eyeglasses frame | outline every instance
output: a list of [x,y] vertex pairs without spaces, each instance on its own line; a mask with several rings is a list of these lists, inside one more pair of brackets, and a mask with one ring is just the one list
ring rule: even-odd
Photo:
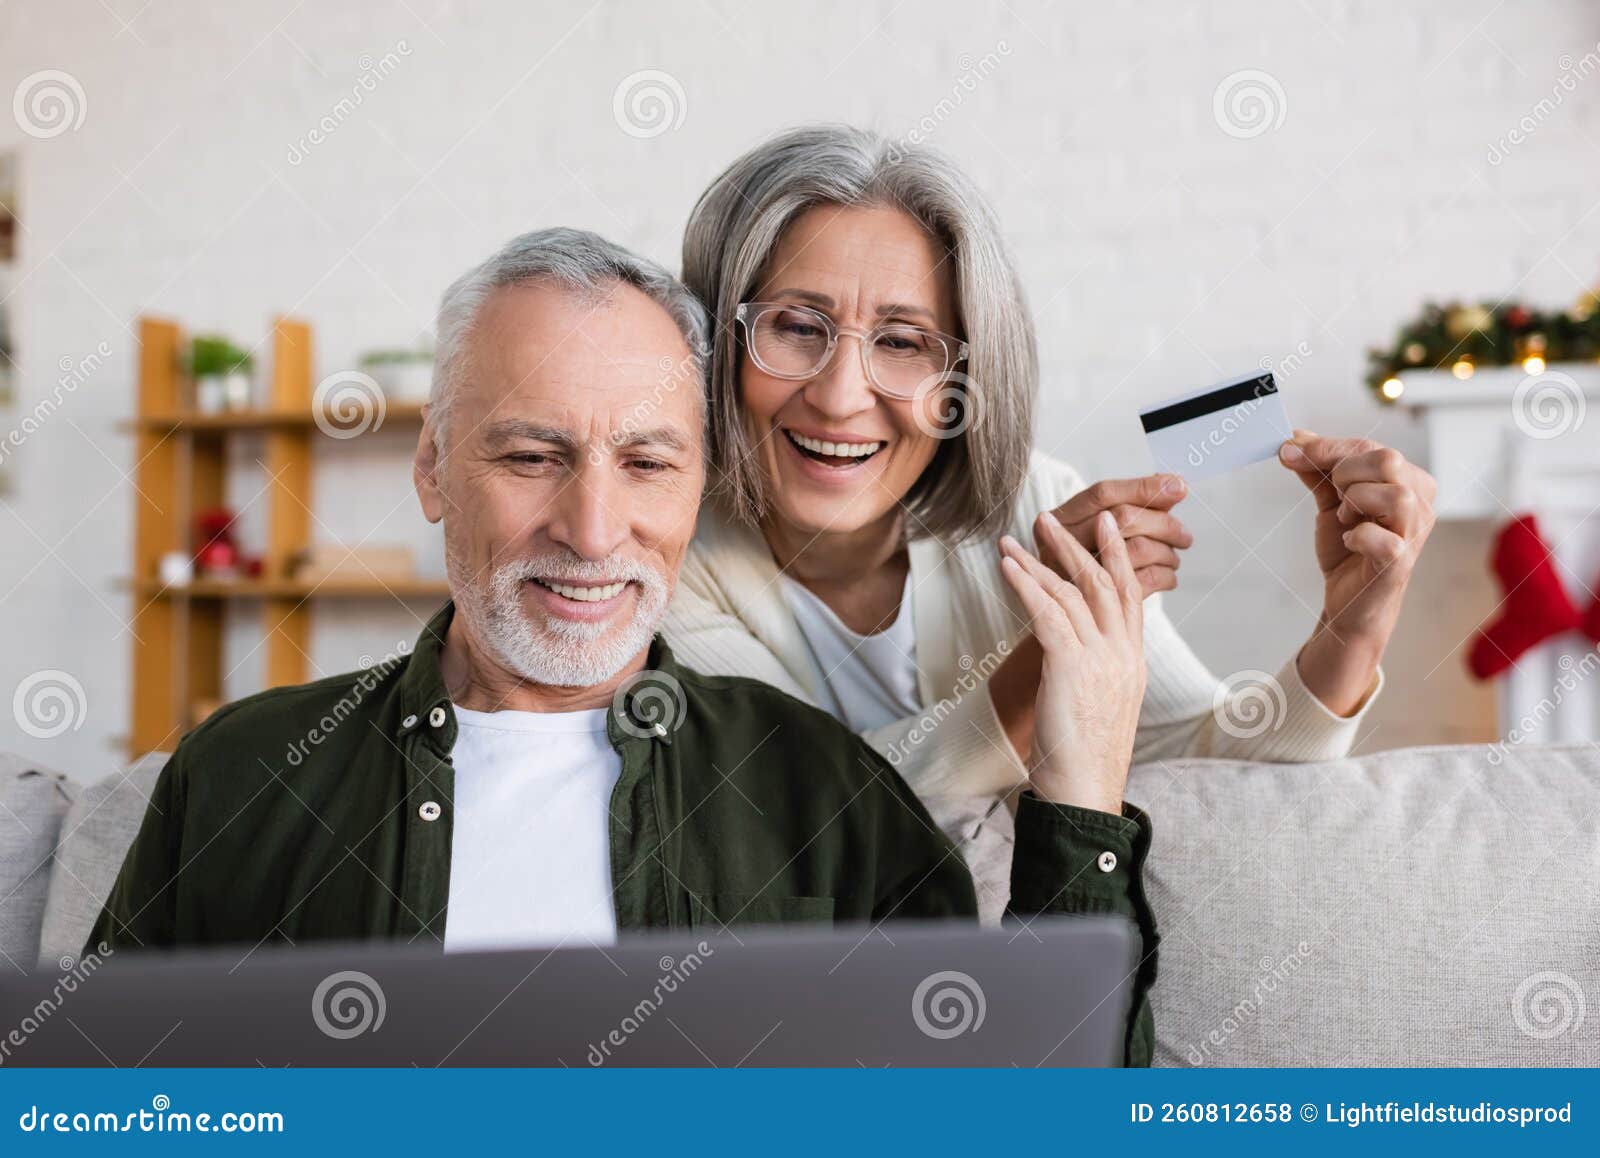
[[[882,386],[873,371],[868,341],[889,330],[913,330],[939,340],[946,352],[946,365],[929,377],[942,377],[968,358],[971,349],[965,341],[933,329],[900,322],[884,322],[866,331],[840,326],[826,314],[814,307],[792,302],[749,301],[738,304],[734,319],[743,329],[751,357],[764,372],[785,380],[798,381],[813,377],[832,362],[841,336],[851,336],[858,339],[863,372],[875,390],[887,397],[898,400],[909,400],[917,397],[917,393],[901,394]],[[819,318],[829,338],[827,349],[815,366],[803,373],[793,374],[781,372],[767,365],[756,351],[753,336],[754,323],[764,313],[778,309],[800,311]]]

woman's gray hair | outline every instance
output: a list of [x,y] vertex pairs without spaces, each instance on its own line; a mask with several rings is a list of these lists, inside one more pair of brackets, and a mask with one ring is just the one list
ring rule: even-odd
[[631,285],[662,306],[675,322],[689,347],[691,363],[689,379],[698,385],[697,398],[704,412],[709,323],[705,306],[663,267],[591,232],[558,226],[515,236],[490,258],[457,279],[444,293],[437,312],[435,361],[429,401],[436,442],[442,453],[452,400],[466,345],[484,302],[499,287],[547,281],[580,294],[602,297],[618,284]]
[[931,534],[951,541],[996,534],[1004,526],[1028,468],[1038,373],[1036,342],[1022,287],[993,213],[976,185],[949,160],[925,147],[896,143],[855,127],[826,125],[790,129],[738,158],[700,198],[685,229],[683,279],[711,308],[715,326],[711,375],[711,461],[719,480],[715,493],[737,516],[754,523],[765,512],[764,478],[749,441],[739,385],[742,352],[734,316],[739,305],[757,288],[770,256],[788,224],[802,211],[816,204],[895,206],[914,217],[946,247],[954,268],[960,335],[969,345],[969,358],[951,384],[974,395],[963,402],[962,430],[943,442],[928,468],[902,501],[911,514],[908,538]]

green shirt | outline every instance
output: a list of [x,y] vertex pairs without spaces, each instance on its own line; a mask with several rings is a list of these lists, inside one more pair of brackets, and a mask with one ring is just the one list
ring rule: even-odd
[[[451,865],[454,713],[440,670],[441,649],[455,608],[448,604],[429,622],[412,650],[366,670],[256,695],[222,708],[183,740],[159,776],[149,809],[89,940],[118,948],[379,938],[444,942]],[[756,680],[705,676],[678,665],[659,638],[649,654],[649,669],[611,709],[606,725],[622,769],[610,801],[609,838],[614,907],[619,930],[720,928],[726,925],[976,917],[975,886],[961,857],[888,762],[832,717]],[[1132,919],[1144,939],[1126,1046],[1130,1064],[1149,1064],[1154,1034],[1146,995],[1154,978],[1156,935],[1139,876],[1149,842],[1148,821],[1131,807],[1123,818],[1022,795],[1018,812],[1009,914],[1116,913]]]

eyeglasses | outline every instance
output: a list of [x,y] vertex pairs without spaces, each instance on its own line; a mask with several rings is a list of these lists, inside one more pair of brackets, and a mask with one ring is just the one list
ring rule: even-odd
[[748,349],[758,368],[776,377],[793,380],[806,379],[820,372],[831,360],[841,335],[855,336],[860,342],[862,362],[867,378],[879,393],[895,399],[912,399],[925,389],[942,385],[940,377],[968,356],[969,345],[951,336],[907,324],[885,323],[866,331],[838,327],[827,315],[806,306],[771,302],[748,302],[738,305],[735,317],[744,330]]

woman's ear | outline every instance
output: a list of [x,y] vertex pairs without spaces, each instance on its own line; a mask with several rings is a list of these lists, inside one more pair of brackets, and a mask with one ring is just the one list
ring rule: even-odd
[[431,523],[439,523],[443,517],[444,501],[440,488],[438,476],[442,463],[442,457],[439,452],[439,429],[430,406],[423,409],[424,422],[419,437],[413,464],[413,480],[425,518]]

